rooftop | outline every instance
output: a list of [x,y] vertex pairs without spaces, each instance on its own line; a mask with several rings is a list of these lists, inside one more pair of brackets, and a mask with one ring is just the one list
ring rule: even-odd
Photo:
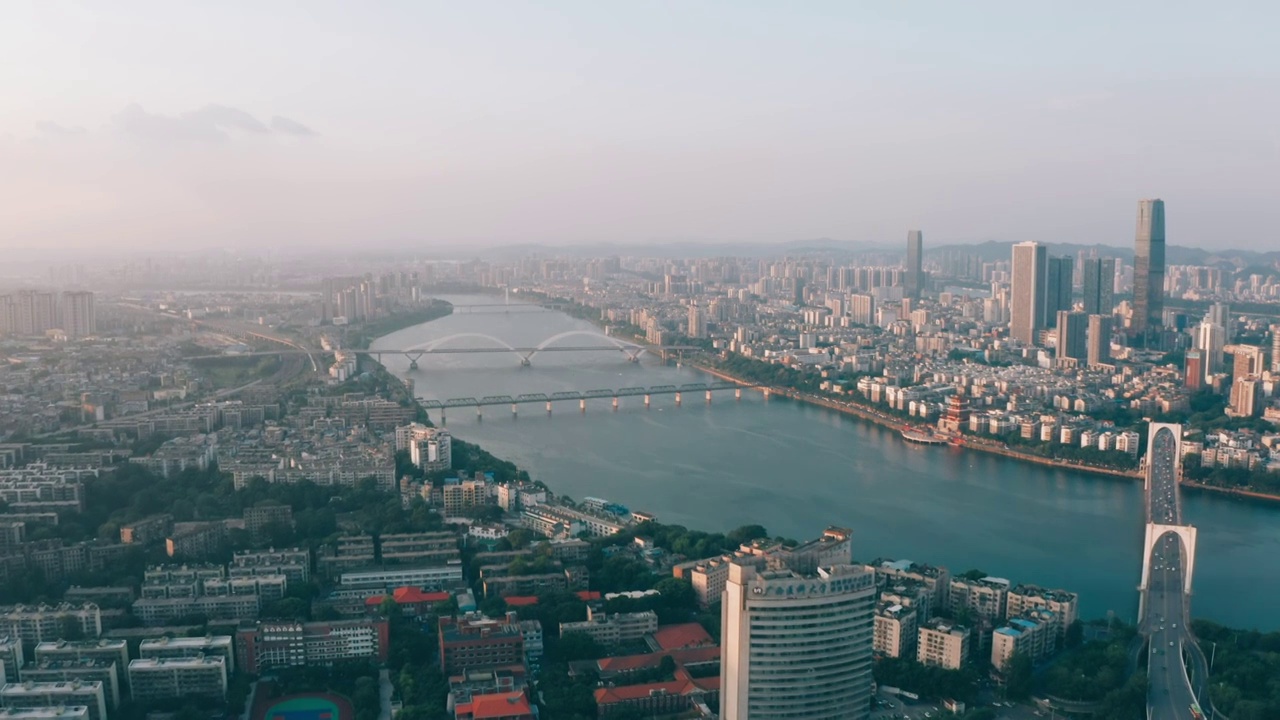
[[532,709],[523,692],[479,695],[473,696],[469,703],[458,704],[457,715],[468,713],[476,720],[503,718],[515,715],[532,714]]

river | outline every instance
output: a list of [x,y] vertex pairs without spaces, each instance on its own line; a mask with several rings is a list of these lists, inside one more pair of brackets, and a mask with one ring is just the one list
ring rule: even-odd
[[[954,574],[975,568],[1012,580],[1079,592],[1083,618],[1102,617],[1109,612],[1128,622],[1135,621],[1143,528],[1143,497],[1140,483],[1048,468],[956,448],[909,445],[890,431],[833,411],[745,390],[740,401],[724,390],[708,405],[702,397],[687,396],[679,408],[671,395],[655,396],[648,411],[640,398],[624,398],[615,413],[609,399],[590,401],[584,414],[574,402],[557,403],[551,416],[541,404],[521,405],[518,419],[504,406],[486,407],[481,421],[473,408],[451,410],[446,424],[455,435],[514,462],[562,495],[600,497],[655,514],[661,522],[716,532],[758,522],[773,534],[806,539],[832,524],[853,528],[856,558],[891,557],[948,566]],[[1280,584],[1280,508],[1189,491],[1183,497],[1185,519],[1199,528],[1192,614],[1236,627],[1280,628],[1274,609]],[[633,365],[619,352],[563,352],[537,354],[526,368],[513,353],[425,355],[412,372],[405,357],[384,357],[388,370],[414,380],[418,396],[435,399],[679,384],[710,379],[697,370],[663,366],[650,357]],[[485,333],[517,347],[533,347],[562,332],[599,330],[559,312],[519,308],[509,312],[462,312],[382,337],[373,348],[406,348],[460,333]],[[486,339],[471,337],[451,341],[447,347],[492,346]],[[573,347],[607,343],[576,335],[561,341]],[[456,304],[496,302],[490,297],[447,297]]]

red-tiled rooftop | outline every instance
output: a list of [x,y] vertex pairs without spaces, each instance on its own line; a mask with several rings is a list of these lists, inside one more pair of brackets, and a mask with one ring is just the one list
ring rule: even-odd
[[[445,602],[452,596],[447,592],[424,592],[419,588],[406,586],[395,589],[391,597],[399,604],[412,604]],[[387,598],[386,594],[369,597],[365,600],[366,606],[373,607],[381,604]]]
[[600,672],[625,672],[649,668],[658,666],[664,656],[671,656],[677,665],[717,661],[720,657],[720,648],[716,646],[663,651],[649,654],[604,658],[597,661],[597,666]]
[[476,720],[482,720],[532,714],[530,704],[522,692],[479,695],[473,696],[471,702],[459,704],[456,711],[457,715],[469,714]]
[[670,650],[686,648],[702,647],[713,644],[712,638],[700,624],[696,623],[681,624],[661,626],[653,635],[655,641],[662,650]]
[[691,682],[677,680],[668,682],[616,687],[597,688],[593,693],[597,704],[602,705],[646,698],[656,693],[670,695],[684,695],[696,689]]
[[531,606],[539,604],[537,596],[507,596],[503,598],[506,604],[510,607],[515,607]]
[[578,591],[575,593],[579,598],[585,602],[600,600],[602,594],[598,591],[585,591]]

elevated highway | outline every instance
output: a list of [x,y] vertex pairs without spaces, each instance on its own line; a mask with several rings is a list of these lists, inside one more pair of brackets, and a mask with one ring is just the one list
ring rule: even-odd
[[1149,431],[1145,481],[1146,519],[1140,600],[1140,632],[1147,638],[1148,720],[1204,720],[1200,702],[1207,679],[1202,671],[1195,686],[1187,667],[1189,661],[1194,670],[1203,656],[1189,627],[1189,607],[1195,561],[1196,535],[1194,527],[1185,524],[1182,517],[1178,484],[1181,473],[1182,425],[1153,423]]

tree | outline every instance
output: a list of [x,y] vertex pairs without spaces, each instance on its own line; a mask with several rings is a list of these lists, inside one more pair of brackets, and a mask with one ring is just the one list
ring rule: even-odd
[[578,632],[570,632],[560,637],[556,645],[556,654],[558,659],[563,662],[570,662],[579,660],[596,659],[604,656],[604,650],[595,639],[586,633]]
[[1076,619],[1066,628],[1064,640],[1066,648],[1071,649],[1077,648],[1083,643],[1083,626],[1080,620]]
[[1033,687],[1033,668],[1030,656],[1021,651],[1016,651],[1010,658],[1004,672],[1006,679],[1006,687],[1007,695],[1010,699],[1021,701],[1030,697]]

